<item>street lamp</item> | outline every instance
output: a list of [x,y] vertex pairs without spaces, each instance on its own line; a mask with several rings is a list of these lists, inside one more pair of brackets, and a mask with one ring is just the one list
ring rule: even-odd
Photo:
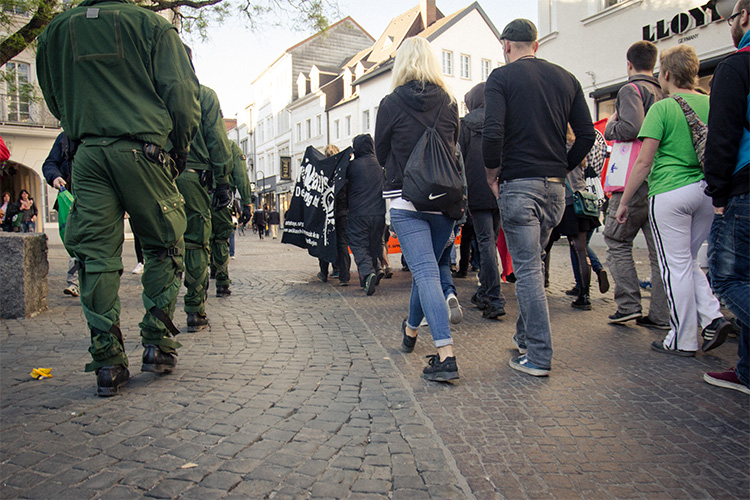
[[[258,181],[258,176],[259,174],[263,174],[262,180],[261,197],[264,197],[265,178],[265,174],[263,171],[257,170],[256,171],[256,186]],[[264,203],[262,203],[258,206],[262,207]]]

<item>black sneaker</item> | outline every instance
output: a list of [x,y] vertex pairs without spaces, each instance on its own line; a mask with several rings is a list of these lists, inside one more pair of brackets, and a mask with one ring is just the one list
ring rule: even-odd
[[129,380],[129,371],[125,366],[121,365],[104,366],[96,370],[97,380],[97,395],[101,397],[110,397],[115,395],[118,393],[118,389]]
[[662,341],[654,341],[651,345],[651,349],[657,352],[683,357],[695,357],[695,351],[679,350],[667,348]]
[[404,319],[402,323],[401,329],[402,335],[402,351],[408,353],[414,352],[413,351],[416,343],[417,337],[411,337],[406,334],[406,325],[407,319]]
[[158,346],[152,345],[145,345],[142,360],[142,371],[145,371],[157,373],[168,373],[172,371],[177,364],[176,353],[164,353]]
[[190,312],[192,313],[187,313],[187,332],[196,332],[205,328],[208,324],[208,320],[205,314],[202,315],[198,313]]
[[218,297],[222,297],[231,295],[231,291],[228,284],[217,284],[216,287],[216,296]]
[[453,273],[453,277],[458,278],[466,278],[468,274],[469,273],[465,270],[459,270]]
[[328,278],[329,277],[321,272],[318,272],[317,274],[317,278],[322,282],[324,283],[327,282]]
[[610,285],[608,280],[608,276],[605,270],[601,269],[596,273],[598,281],[599,289],[600,293],[606,293],[610,289]]
[[378,271],[376,277],[376,286],[380,284],[381,280],[385,277],[385,273],[382,269]]
[[375,290],[377,281],[377,277],[374,273],[370,273],[366,278],[365,283],[365,287],[364,287],[366,295],[370,296],[375,293]]
[[571,296],[576,296],[576,297],[580,295],[580,289],[576,286],[566,291],[565,292],[566,295]]
[[[507,283],[516,283],[517,279],[514,274],[515,273],[511,273],[507,275],[505,279]],[[547,284],[548,286],[548,283]]]
[[428,360],[428,366],[423,369],[423,378],[432,381],[446,381],[460,378],[459,377],[455,356],[447,357],[442,361],[439,360],[439,354],[432,355],[426,356]]
[[622,313],[618,311],[617,312],[609,316],[608,315],[609,323],[616,324],[623,324],[628,321],[642,317],[642,312],[628,313]]
[[580,295],[576,300],[571,303],[571,307],[581,310],[591,310],[592,308],[590,300],[588,295]]
[[663,324],[654,322],[647,316],[643,316],[636,319],[636,324],[639,326],[655,329],[664,330],[670,330],[671,326],[667,323]]
[[487,299],[478,297],[478,292],[474,294],[473,295],[470,300],[472,304],[473,304],[480,310],[484,310],[488,307],[489,303]]
[[724,343],[728,334],[734,329],[731,323],[723,317],[720,317],[713,320],[702,332],[703,341],[702,350],[706,352],[718,347]]
[[492,304],[488,304],[486,308],[484,309],[482,314],[483,318],[490,319],[496,319],[506,314],[504,308]]

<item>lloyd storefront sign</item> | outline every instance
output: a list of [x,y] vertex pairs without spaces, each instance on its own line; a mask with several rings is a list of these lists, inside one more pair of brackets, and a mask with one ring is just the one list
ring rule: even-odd
[[723,20],[714,3],[710,2],[707,4],[691,9],[686,12],[680,12],[670,19],[662,19],[653,24],[643,26],[643,40],[657,42],[673,36],[686,34],[687,36],[679,41],[682,43],[697,38],[698,34],[688,34],[691,30]]

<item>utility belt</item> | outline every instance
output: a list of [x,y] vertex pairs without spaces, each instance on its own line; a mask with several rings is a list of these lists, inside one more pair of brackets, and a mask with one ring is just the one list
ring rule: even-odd
[[209,191],[213,191],[213,171],[209,169],[204,169],[186,168],[184,171],[193,173],[198,174],[199,178],[199,182],[202,187],[208,187]]

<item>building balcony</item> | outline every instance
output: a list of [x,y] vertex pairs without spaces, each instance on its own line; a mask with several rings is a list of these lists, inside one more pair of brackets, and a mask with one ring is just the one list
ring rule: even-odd
[[31,127],[44,128],[59,128],[61,123],[54,117],[47,107],[43,100],[35,101],[24,98],[16,94],[0,94],[0,125],[7,125]]

